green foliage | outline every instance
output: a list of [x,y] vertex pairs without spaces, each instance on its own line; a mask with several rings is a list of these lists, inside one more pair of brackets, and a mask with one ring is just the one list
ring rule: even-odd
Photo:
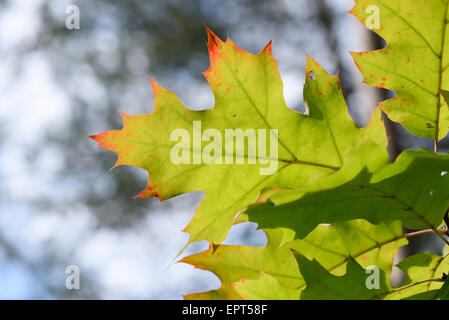
[[261,248],[253,247],[221,245],[216,248],[210,247],[207,251],[194,255],[183,258],[181,262],[191,264],[198,268],[210,271],[214,273],[220,278],[222,285],[218,290],[206,293],[190,295],[186,297],[189,299],[204,299],[218,296],[222,298],[227,297],[231,297],[235,298],[239,297],[238,293],[234,291],[233,284],[242,279],[258,279],[262,270],[267,275],[271,276],[284,285],[293,287],[298,287],[304,284],[303,280],[298,269],[295,259],[291,252],[290,248],[286,246],[280,246],[280,242],[283,237],[283,232],[280,230],[271,231],[267,230],[267,245]]
[[298,254],[298,263],[302,274],[307,284],[307,288],[301,293],[301,299],[306,300],[314,300],[318,299],[337,300],[347,299],[352,300],[362,300],[377,299],[385,295],[391,290],[384,272],[380,270],[379,288],[370,289],[366,286],[367,276],[365,270],[351,258],[348,261],[346,274],[342,276],[336,276],[331,274],[316,261],[310,261]]
[[[429,279],[442,280],[443,274],[449,270],[449,257],[447,256],[440,257],[432,253],[422,253],[406,258],[398,264],[399,269],[406,275],[406,279],[404,283],[405,288],[404,289],[389,295],[389,299],[401,299],[415,296],[423,292],[429,292],[441,288],[441,282],[436,281],[424,282]],[[434,293],[432,297],[436,297]]]
[[436,296],[436,299],[439,300],[449,300],[449,278],[446,278],[446,279],[441,289]]
[[300,290],[292,288],[282,284],[273,277],[262,272],[260,278],[255,280],[247,280],[243,279],[240,281],[234,284],[234,288],[240,295],[243,299],[248,300],[298,300],[300,296]]
[[449,34],[448,30],[449,2],[445,0],[415,0],[411,1],[403,0],[394,1],[386,0],[357,0],[356,5],[350,12],[364,23],[370,14],[365,9],[370,6],[376,6],[380,9],[379,29],[373,30],[387,41],[387,46],[382,50],[372,52],[352,53],[353,57],[364,76],[365,82],[373,86],[390,89],[396,92],[396,97],[381,104],[382,108],[392,120],[400,123],[414,134],[423,137],[439,140],[445,137],[448,132],[449,122],[449,113],[448,104],[442,99],[442,90],[449,90]]
[[[368,127],[359,129],[349,116],[341,90],[338,75],[331,76],[308,55],[304,91],[307,114],[301,114],[288,109],[283,98],[282,82],[269,43],[257,56],[244,51],[228,39],[225,43],[208,30],[211,67],[204,73],[215,96],[214,108],[201,111],[188,110],[175,95],[152,81],[156,107],[151,115],[123,116],[123,129],[105,132],[93,137],[101,146],[118,153],[117,165],[132,165],[148,170],[149,185],[139,196],[167,199],[183,193],[202,190],[206,195],[185,231],[190,233],[189,243],[206,239],[211,245],[207,251],[183,258],[181,261],[212,272],[221,279],[221,288],[207,292],[187,295],[185,299],[448,299],[448,281],[443,280],[449,269],[447,254],[440,256],[424,253],[407,258],[397,265],[407,278],[400,287],[392,287],[389,281],[395,253],[412,236],[432,232],[449,243],[440,227],[449,205],[449,156],[422,150],[407,150],[392,164],[386,151],[386,138],[378,108]],[[397,97],[382,103],[382,111],[417,135],[435,140],[435,152],[449,128],[448,92],[449,56],[447,48],[449,0],[358,0],[351,12],[363,22],[368,18],[367,7],[374,5],[380,9],[380,34],[388,43],[384,50],[352,54],[368,84],[396,91]],[[170,138],[172,131],[182,129],[195,139],[208,129],[277,130],[278,155],[262,159],[277,169],[271,174],[261,174],[264,163],[251,160],[255,154],[249,149],[239,154],[237,143],[231,142],[232,150],[228,150],[226,142],[216,138],[182,146],[180,150],[190,160],[175,164],[169,156],[177,143]],[[245,221],[255,222],[267,234],[267,244],[261,248],[221,245],[233,224]],[[377,266],[378,286],[372,288],[366,283],[370,274],[364,269]],[[204,155],[204,148],[214,151],[215,161],[211,163],[190,161]],[[409,234],[402,234],[402,226],[419,231]],[[201,129],[192,125],[194,121],[201,121]],[[261,143],[270,144],[268,135]]]
[[449,166],[449,155],[436,155],[425,150],[415,151],[409,150],[401,154],[394,164],[390,163],[385,151],[370,143],[363,145],[350,154],[341,169],[333,175],[324,177],[316,182],[300,196],[298,200],[278,205],[267,203],[253,207],[246,212],[250,221],[257,222],[262,228],[271,227],[280,227],[289,228],[298,238],[302,238],[321,223],[332,223],[356,219],[364,219],[376,224],[384,221],[401,220],[404,226],[411,229],[436,229],[441,223],[449,205],[449,175],[441,175]]
[[345,273],[347,260],[352,258],[365,268],[372,265],[377,266],[389,275],[392,271],[393,258],[399,247],[409,244],[406,237],[403,233],[401,223],[397,221],[388,223],[383,222],[377,226],[369,223],[363,220],[353,220],[351,221],[341,222],[330,225],[320,225],[304,239],[291,241],[286,244],[295,251],[301,254],[310,260],[315,259],[327,270],[336,275],[341,275]]

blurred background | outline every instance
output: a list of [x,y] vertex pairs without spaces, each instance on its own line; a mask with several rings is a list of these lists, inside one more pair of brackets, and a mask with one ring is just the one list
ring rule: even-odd
[[[360,127],[367,123],[377,102],[389,97],[391,93],[363,85],[362,80],[348,52],[381,48],[385,43],[346,12],[355,4],[352,0],[225,0],[119,0],[72,0],[0,0],[0,299],[181,299],[183,294],[219,288],[220,282],[213,274],[179,263],[172,263],[189,236],[182,232],[202,198],[202,193],[192,193],[162,202],[156,199],[133,199],[147,183],[147,173],[134,167],[120,167],[111,171],[116,155],[100,148],[86,136],[121,127],[120,111],[130,114],[151,113],[154,103],[148,76],[175,92],[190,109],[213,107],[213,95],[202,74],[208,67],[206,25],[224,40],[229,35],[238,46],[257,54],[272,38],[274,55],[278,62],[284,85],[284,94],[289,107],[303,112],[302,92],[306,52],[333,74],[339,71],[351,115]],[[391,138],[390,154],[393,159],[405,148],[418,147],[432,148],[432,142],[409,135],[402,128],[386,121]],[[233,228],[225,243],[260,246],[265,244],[265,235],[253,224],[243,224]],[[65,285],[67,265],[79,265],[81,278],[80,290],[67,290]],[[402,255],[424,250],[439,251],[434,238],[419,239],[403,250]],[[77,5],[80,10],[80,29],[68,30],[65,26],[67,5]],[[208,244],[200,242],[188,247],[184,255],[206,250]],[[441,147],[447,151],[447,141]]]

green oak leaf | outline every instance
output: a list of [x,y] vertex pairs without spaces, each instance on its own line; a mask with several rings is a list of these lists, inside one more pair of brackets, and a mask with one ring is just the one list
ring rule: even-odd
[[436,230],[442,221],[449,204],[449,175],[445,174],[449,167],[449,155],[437,155],[425,150],[407,150],[399,156],[395,163],[390,163],[386,151],[371,143],[365,143],[351,153],[346,160],[341,170],[333,175],[322,178],[311,185],[304,194],[298,195],[298,199],[287,203],[266,203],[255,205],[248,209],[245,215],[249,221],[258,223],[260,228],[283,228],[288,229],[295,234],[295,238],[302,239],[318,225],[324,223],[331,224],[356,219],[364,219],[376,225],[384,221],[401,220],[404,226],[410,229],[425,229],[430,228]]
[[[257,299],[257,297],[265,299],[275,299],[277,291],[282,289],[283,294],[294,296],[306,287],[296,264],[292,263],[294,259],[290,249],[294,250],[309,258],[318,260],[326,270],[336,275],[342,275],[346,269],[346,263],[351,256],[363,266],[377,265],[388,274],[391,273],[394,255],[400,246],[406,245],[407,241],[402,232],[402,228],[400,222],[385,223],[375,226],[363,220],[347,221],[330,226],[319,226],[303,240],[286,241],[287,235],[283,234],[284,230],[264,230],[268,238],[268,245],[262,248],[231,246],[220,245],[214,253],[212,248],[205,252],[182,259],[181,261],[212,272],[220,278],[222,284],[219,289],[185,296],[186,299],[228,299]],[[275,264],[280,261],[284,268]],[[260,271],[264,276],[259,278]]]
[[426,281],[430,279],[442,279],[443,273],[449,273],[449,256],[439,256],[432,253],[425,252],[408,257],[402,261],[397,266],[406,276],[404,283],[400,285],[402,289],[394,291],[387,295],[384,299],[433,299],[438,292],[437,290],[441,288],[443,282],[433,281]]
[[392,288],[384,271],[379,269],[377,287],[373,286],[375,284],[373,271],[370,272],[362,267],[352,257],[348,260],[346,273],[341,276],[337,276],[330,273],[315,260],[311,261],[297,252],[296,254],[301,273],[306,283],[306,289],[301,292],[300,298],[303,300],[318,299],[323,300],[395,300],[399,299],[408,300],[418,300],[445,299],[447,292],[446,282],[442,287],[442,278],[435,278],[435,275],[440,273],[442,268],[448,268],[448,260],[444,257],[439,257],[435,255],[427,253],[417,255],[407,258],[397,266],[406,273],[407,277],[406,281],[400,287]]
[[306,282],[306,288],[301,293],[300,299],[305,300],[361,300],[378,299],[389,292],[391,289],[388,279],[383,271],[379,269],[379,287],[370,288],[367,284],[369,281],[370,274],[364,269],[353,259],[349,258],[345,275],[341,276],[336,276],[330,273],[315,260],[311,261],[305,257],[298,253],[297,258],[301,273]]
[[[151,81],[155,98],[155,109],[152,114],[132,116],[122,114],[124,124],[122,129],[105,132],[91,137],[103,147],[117,153],[118,159],[115,165],[131,165],[145,169],[149,174],[148,186],[139,196],[166,199],[185,193],[204,190],[205,195],[193,218],[185,229],[190,235],[189,243],[202,240],[217,244],[224,240],[238,213],[256,200],[262,192],[273,189],[297,189],[310,180],[339,170],[347,153],[363,141],[370,139],[382,144],[386,141],[379,110],[374,115],[371,126],[359,129],[349,116],[337,76],[331,76],[317,63],[307,56],[307,77],[304,94],[308,108],[308,114],[302,114],[288,108],[284,100],[282,83],[276,62],[271,53],[271,42],[256,56],[239,48],[229,39],[224,43],[208,29],[208,45],[211,64],[209,69],[204,73],[212,89],[215,99],[214,108],[200,111],[190,110],[170,91]],[[226,129],[258,132],[263,131],[258,143],[265,144],[266,148],[257,147],[257,155],[261,154],[256,162],[254,148],[241,149],[247,139],[242,137],[240,147],[232,136],[226,138]],[[181,131],[189,136],[185,141],[177,136]],[[270,146],[274,146],[274,141],[278,141],[278,148],[271,153]],[[178,139],[170,139],[173,132]],[[207,164],[204,159],[214,160]],[[176,164],[171,160],[174,155]]]
[[351,257],[365,268],[371,265],[375,265],[384,270],[387,275],[391,274],[394,256],[400,247],[409,244],[402,231],[402,227],[401,223],[397,221],[388,223],[382,223],[377,226],[369,223],[363,220],[354,220],[352,221],[342,222],[329,225],[318,225],[305,239],[292,241],[285,244],[309,259],[315,259],[328,271],[336,275],[341,275],[345,273],[347,260]]
[[292,288],[301,286],[304,282],[299,272],[296,261],[290,249],[286,246],[280,247],[279,244],[283,236],[281,230],[275,230],[271,231],[266,231],[267,237],[267,245],[260,247],[220,245],[215,250],[211,247],[206,251],[181,259],[180,262],[190,264],[198,268],[212,272],[217,275],[222,284],[219,289],[206,292],[187,295],[184,299],[238,299],[242,297],[234,290],[233,283],[242,280],[259,279],[262,270],[265,274],[274,277],[282,284]]
[[[364,78],[365,83],[374,86],[389,89],[396,92],[396,96],[382,103],[382,109],[392,120],[400,123],[413,134],[438,141],[445,137],[448,132],[449,124],[449,111],[448,104],[442,97],[443,90],[449,90],[449,0],[356,0],[356,4],[351,13],[386,40],[387,45],[384,49],[372,52],[351,53]],[[377,19],[379,23],[378,29],[375,23]]]

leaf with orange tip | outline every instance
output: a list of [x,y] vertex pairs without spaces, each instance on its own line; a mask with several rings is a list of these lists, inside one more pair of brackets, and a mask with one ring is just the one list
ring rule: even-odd
[[[168,199],[180,194],[196,191],[205,191],[204,198],[185,231],[190,233],[189,243],[202,240],[218,244],[224,240],[237,214],[258,198],[261,192],[272,188],[297,189],[313,178],[335,172],[342,166],[346,154],[365,139],[386,140],[378,112],[370,128],[359,129],[349,116],[339,85],[338,76],[331,76],[315,61],[307,57],[307,73],[314,73],[316,80],[309,75],[305,90],[305,97],[308,107],[308,114],[302,114],[288,108],[284,100],[282,83],[276,62],[271,53],[271,42],[256,56],[239,48],[229,39],[224,43],[208,29],[208,45],[211,64],[204,74],[212,89],[216,102],[212,109],[197,111],[190,110],[170,91],[151,81],[155,98],[155,109],[152,114],[132,116],[122,114],[124,125],[122,129],[106,132],[93,137],[101,146],[119,154],[116,165],[131,165],[145,169],[149,174],[148,186],[138,197],[157,196],[161,199]],[[236,142],[232,136],[226,139],[226,130],[239,130],[249,135],[261,132],[266,134],[257,137],[257,152],[242,138],[244,150]],[[182,133],[189,137],[181,141]],[[259,144],[265,145],[265,154]],[[208,157],[214,161],[204,161]]]
[[234,289],[234,283],[241,280],[245,281],[249,279],[259,279],[261,271],[277,280],[282,284],[291,288],[298,287],[304,283],[300,274],[298,268],[295,258],[289,247],[279,245],[282,237],[282,231],[268,231],[267,234],[268,241],[266,246],[262,247],[220,245],[214,252],[211,245],[209,250],[181,259],[180,262],[193,265],[197,268],[213,272],[220,280],[222,284],[219,289],[207,292],[191,294],[183,297],[188,300],[199,299],[241,299],[241,297]]
[[211,291],[186,295],[185,299],[205,300],[266,299],[297,299],[306,285],[295,263],[291,250],[298,252],[310,259],[315,259],[329,272],[335,275],[344,275],[350,257],[354,258],[358,263],[364,267],[377,264],[387,275],[391,274],[394,255],[399,247],[407,244],[406,238],[402,233],[402,225],[398,222],[386,223],[376,226],[362,220],[355,220],[326,226],[320,225],[304,239],[289,241],[285,230],[277,229],[268,229],[264,230],[267,235],[268,241],[266,246],[262,248],[220,245],[215,253],[212,248],[199,254],[184,258],[181,262],[192,264],[198,268],[212,272],[218,276],[222,283],[221,287]]

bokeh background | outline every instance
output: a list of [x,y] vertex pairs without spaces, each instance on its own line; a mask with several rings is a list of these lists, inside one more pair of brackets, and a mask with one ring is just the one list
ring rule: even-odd
[[[188,0],[95,0],[0,0],[0,299],[181,299],[183,294],[219,288],[220,282],[213,274],[173,261],[189,237],[183,231],[203,196],[200,191],[162,202],[156,199],[133,199],[146,185],[147,177],[145,171],[130,167],[119,167],[109,172],[117,156],[100,148],[86,136],[121,127],[119,111],[129,114],[150,113],[153,108],[153,96],[147,76],[175,92],[190,109],[212,108],[214,96],[202,74],[208,67],[206,25],[222,38],[230,36],[237,45],[256,54],[272,39],[274,55],[278,62],[284,85],[284,94],[289,107],[303,112],[302,92],[306,52],[333,74],[339,71],[351,115],[360,127],[367,123],[376,103],[393,94],[365,86],[348,52],[382,48],[385,44],[347,12],[355,3],[351,0]],[[391,139],[390,152],[393,159],[403,148],[432,147],[432,142],[410,136],[402,128],[386,121]],[[234,227],[225,243],[260,246],[265,244],[265,235],[249,223]],[[424,250],[439,251],[432,236],[416,240],[401,252],[401,256]],[[66,267],[73,264],[79,266],[81,273],[81,290],[66,290]],[[68,30],[65,25],[67,5],[78,5],[80,12],[80,30]],[[184,255],[206,250],[208,244],[200,242],[188,247]]]

